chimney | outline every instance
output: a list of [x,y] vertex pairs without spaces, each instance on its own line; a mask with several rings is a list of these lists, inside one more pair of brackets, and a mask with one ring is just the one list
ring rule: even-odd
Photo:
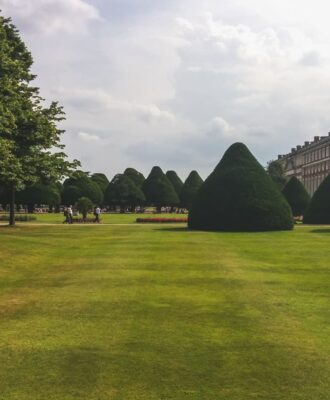
[[[309,141],[305,141],[304,144],[304,146],[308,146],[310,144]],[[329,134],[330,136],[330,133]]]
[[329,138],[330,136],[330,131],[328,134]]
[[320,137],[318,136],[314,136],[314,142],[315,142],[319,141]]
[[278,155],[278,160],[282,159],[283,156],[282,155]]
[[302,146],[301,145],[297,145],[296,149],[299,150],[301,150]]
[[296,152],[296,148],[292,148],[291,151],[291,153],[295,153]]

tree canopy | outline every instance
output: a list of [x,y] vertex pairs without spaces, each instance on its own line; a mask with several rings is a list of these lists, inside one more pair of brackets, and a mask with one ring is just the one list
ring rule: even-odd
[[64,204],[69,205],[75,204],[79,198],[84,197],[89,198],[95,205],[99,205],[103,204],[104,196],[102,191],[99,185],[91,179],[87,173],[80,171],[76,171],[72,176],[64,181],[63,188],[62,199]]
[[61,197],[60,192],[58,187],[56,183],[46,185],[39,182],[32,186],[27,188],[17,194],[17,201],[21,204],[27,204],[29,212],[33,212],[35,204],[42,205],[51,205],[53,206],[61,204]]
[[274,160],[267,163],[267,172],[271,178],[278,188],[279,190],[283,190],[283,189],[288,181],[288,179],[285,175],[283,166],[281,162],[277,160]]
[[229,231],[253,231],[288,230],[293,228],[293,220],[290,206],[262,167],[243,143],[234,143],[225,153],[221,161],[200,188],[189,215],[189,227],[195,229]]
[[175,171],[171,170],[170,170],[166,172],[166,176],[172,184],[178,196],[180,197],[182,186],[183,188],[183,183],[182,181]]
[[39,89],[30,85],[35,77],[31,72],[31,68],[33,61],[30,53],[21,39],[18,31],[11,22],[11,20],[0,16],[0,180],[4,186],[10,189],[11,199],[10,205],[11,209],[10,222],[13,226],[15,222],[14,213],[15,192],[40,181],[47,182],[60,179],[69,174],[78,164],[77,160],[72,163],[67,161],[59,140],[64,131],[57,128],[57,123],[64,119],[63,109],[54,101],[47,108],[39,94]]
[[130,178],[134,183],[137,187],[141,188],[145,179],[144,175],[140,172],[133,168],[126,168],[124,172],[124,175]]
[[101,189],[103,194],[104,194],[109,184],[109,181],[105,174],[101,173],[93,173],[91,177],[92,181],[98,184],[98,185]]
[[158,208],[165,206],[174,206],[179,205],[180,200],[172,184],[163,172],[159,166],[152,167],[152,169],[148,177],[144,182],[142,187],[145,195],[147,204],[155,206]]
[[118,206],[123,210],[126,205],[132,208],[141,205],[145,202],[145,198],[144,194],[140,188],[127,176],[123,174],[117,174],[112,180],[109,185],[106,191],[105,200],[107,205]]
[[199,190],[203,183],[203,181],[198,172],[194,170],[189,175],[184,183],[181,191],[180,200],[181,207],[185,208],[189,210],[190,210],[197,194]]
[[314,194],[308,207],[305,213],[304,219],[304,223],[311,224],[330,224],[330,175],[328,175],[323,181],[318,188]]
[[292,177],[288,182],[284,188],[282,192],[284,196],[288,202],[291,207],[293,215],[295,217],[304,215],[305,212],[311,200],[310,196],[301,181],[295,177]]

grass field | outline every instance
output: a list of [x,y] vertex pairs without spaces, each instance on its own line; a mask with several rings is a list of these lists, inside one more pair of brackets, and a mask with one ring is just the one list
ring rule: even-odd
[[192,399],[197,400],[248,400],[252,399],[275,400],[328,400],[330,396],[330,294],[329,260],[330,228],[299,227],[293,232],[258,233],[244,234],[189,232],[183,226],[155,225],[45,226],[20,225],[16,228],[0,227],[0,400],[7,400],[134,400]]

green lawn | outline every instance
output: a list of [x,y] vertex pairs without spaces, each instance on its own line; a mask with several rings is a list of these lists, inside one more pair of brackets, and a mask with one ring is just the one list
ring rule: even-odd
[[184,226],[142,225],[113,226],[104,224],[99,226],[66,226],[19,225],[16,229],[0,227],[0,400],[19,400],[134,400],[247,400],[252,399],[275,400],[328,400],[330,395],[330,294],[329,260],[330,228],[299,227],[293,232],[239,234],[195,232],[187,231]]

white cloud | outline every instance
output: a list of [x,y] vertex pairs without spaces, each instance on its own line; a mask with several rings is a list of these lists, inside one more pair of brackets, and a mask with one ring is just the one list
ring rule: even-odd
[[15,21],[28,32],[48,34],[53,34],[59,32],[75,33],[84,32],[89,22],[99,20],[100,16],[98,10],[92,5],[83,0],[0,0],[1,8],[6,15],[11,16],[15,16]]
[[87,142],[92,142],[99,141],[100,139],[100,137],[94,134],[92,134],[85,132],[78,132],[78,136],[82,141]]

